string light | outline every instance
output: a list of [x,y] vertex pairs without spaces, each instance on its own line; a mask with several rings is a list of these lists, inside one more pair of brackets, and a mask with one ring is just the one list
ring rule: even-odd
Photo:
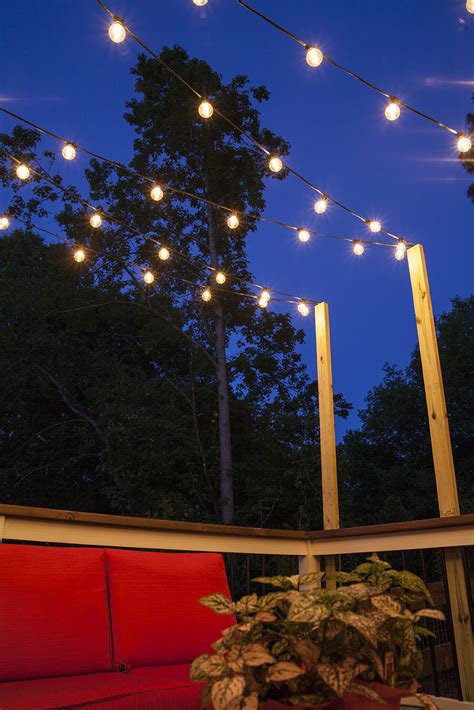
[[300,241],[304,243],[309,241],[310,237],[310,234],[308,230],[304,229],[300,229],[298,232],[298,237]]
[[146,271],[143,276],[143,278],[146,284],[151,284],[154,282],[155,278],[154,274],[150,271]]
[[157,185],[152,188],[152,189],[150,193],[152,200],[157,201],[157,202],[163,199],[164,193],[161,187]]
[[126,36],[126,30],[123,24],[118,21],[114,21],[110,26],[108,32],[109,38],[115,43],[121,43],[125,40]]
[[207,288],[201,293],[201,297],[204,302],[209,302],[211,299],[212,298],[212,294],[209,288]]
[[390,121],[395,121],[399,118],[400,114],[400,108],[399,104],[395,100],[391,100],[391,102],[386,106],[385,111],[385,117]]
[[280,158],[276,157],[272,157],[269,162],[269,168],[272,172],[277,173],[281,171],[283,167],[283,164]]
[[400,261],[404,259],[405,258],[406,250],[406,245],[404,241],[400,239],[395,249],[395,258]]
[[381,231],[381,223],[376,220],[372,220],[368,222],[368,225],[370,229],[373,233],[377,233]]
[[65,159],[69,161],[75,159],[76,155],[76,151],[75,147],[71,144],[66,144],[62,149],[62,155]]
[[216,274],[215,278],[216,282],[220,285],[223,285],[226,281],[226,277],[224,273],[220,271],[219,270]]
[[198,108],[199,115],[203,118],[205,119],[209,119],[213,114],[214,110],[212,104],[206,100],[203,100],[200,104]]
[[28,178],[30,174],[30,170],[27,165],[23,164],[19,164],[16,170],[16,174],[19,179],[24,180],[28,179]]
[[[394,108],[390,110],[386,116],[388,120],[398,120],[400,108],[398,103],[406,109],[427,120],[433,123],[439,127],[453,134],[459,134],[456,130],[444,123],[421,111],[401,101],[394,102],[391,93],[385,91],[355,72],[345,67],[327,55],[323,55],[324,59],[342,72],[363,84],[367,87],[380,94],[392,102],[397,104],[398,111]],[[302,39],[298,37],[287,29],[253,7],[243,0],[237,0],[240,5],[258,17],[271,26],[284,34],[303,47],[307,50],[307,60],[309,65],[308,56],[308,50],[312,49],[310,45]],[[468,12],[474,13],[474,0],[466,0],[466,8]]]
[[309,315],[309,308],[305,301],[302,301],[298,304],[297,309],[300,314],[305,317]]
[[7,230],[10,224],[9,218],[7,216],[4,216],[0,217],[0,231],[2,231]]
[[89,223],[90,221],[90,225],[94,228],[99,228],[102,224],[102,218],[99,213],[94,213],[90,218]]
[[231,214],[233,215],[230,215],[227,221],[227,224],[229,228],[233,230],[237,228],[239,225],[239,220],[236,214]]
[[353,246],[353,251],[355,255],[359,256],[363,254],[365,250],[365,248],[363,244],[358,240],[355,240]]
[[86,255],[84,249],[80,248],[75,251],[73,256],[75,261],[78,263],[82,263],[85,259]]
[[270,302],[271,296],[270,291],[269,293],[268,289],[263,289],[260,294],[259,298],[258,303],[261,308],[266,308]]
[[193,2],[196,6],[201,7],[205,6],[207,4],[208,0],[193,0]]
[[468,152],[470,151],[472,146],[472,142],[470,138],[468,136],[461,134],[459,134],[457,145],[458,151],[462,153]]
[[318,214],[322,214],[326,212],[328,203],[328,199],[327,197],[323,197],[315,202],[314,207],[315,212]]
[[170,252],[167,247],[163,246],[159,249],[158,255],[161,260],[164,261],[168,260],[170,257]]
[[313,47],[308,47],[306,54],[306,60],[307,64],[311,67],[317,67],[323,62],[324,56],[320,49]]

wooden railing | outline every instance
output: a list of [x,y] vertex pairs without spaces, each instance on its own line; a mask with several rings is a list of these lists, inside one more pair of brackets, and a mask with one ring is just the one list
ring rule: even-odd
[[[338,560],[341,566],[346,556],[355,557],[373,552],[390,555],[401,553],[403,561],[414,551],[420,551],[423,566],[423,555],[439,550],[442,558],[451,550],[463,550],[474,545],[474,514],[405,522],[321,531],[293,531],[193,523],[5,505],[0,505],[0,542],[26,542],[185,551],[214,551],[226,554],[231,580],[242,555],[246,556],[246,583],[248,588],[255,569],[248,560],[261,556],[261,565],[256,574],[268,573],[273,574],[284,568],[290,573],[299,569],[300,573],[318,570],[325,566],[325,560]],[[431,644],[423,650],[426,678],[431,678],[429,687],[440,693],[451,694],[470,699],[460,686],[457,658],[461,652],[466,659],[466,649],[455,649],[453,629],[455,625],[471,629],[472,619],[472,596],[474,581],[469,573],[470,588],[451,600],[442,572],[440,581],[426,580],[434,595],[436,603],[445,608],[448,614],[448,624],[438,644]],[[453,675],[447,687],[439,682],[444,672]]]

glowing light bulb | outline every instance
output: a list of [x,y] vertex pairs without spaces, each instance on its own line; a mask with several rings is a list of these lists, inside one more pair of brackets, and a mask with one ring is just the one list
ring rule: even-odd
[[358,240],[353,242],[353,251],[355,255],[359,256],[363,254],[365,250],[365,249],[364,245]]
[[324,197],[318,200],[317,200],[314,206],[314,209],[317,214],[322,214],[327,210],[328,198]]
[[466,0],[466,9],[468,13],[473,14],[474,14],[474,0]]
[[281,171],[283,167],[283,164],[280,158],[276,157],[272,157],[269,162],[269,168],[272,172],[277,173]]
[[309,241],[310,237],[310,234],[308,230],[304,229],[300,229],[299,231],[298,229],[298,237],[300,241],[304,243]]
[[299,313],[303,316],[308,316],[310,311],[308,306],[305,301],[301,301],[298,305],[297,308]]
[[369,227],[372,232],[376,233],[380,232],[382,227],[380,222],[376,220],[373,220],[368,222]]
[[385,117],[390,121],[395,121],[399,118],[400,114],[400,107],[398,103],[392,100],[385,108]]
[[79,248],[74,253],[74,260],[78,263],[80,263],[84,261],[86,256],[85,252],[83,249]]
[[261,308],[266,308],[268,305],[270,301],[271,296],[270,292],[266,289],[263,289],[260,294],[259,298],[258,303]]
[[308,47],[306,54],[306,60],[307,64],[311,67],[316,67],[322,63],[324,56],[320,49],[313,47]]
[[30,169],[25,164],[21,164],[17,167],[16,172],[16,174],[19,179],[24,180],[28,179],[28,178],[30,174]]
[[165,246],[161,247],[158,253],[159,258],[164,261],[168,260],[170,256],[170,252]]
[[206,119],[210,118],[213,114],[214,110],[212,105],[209,101],[203,100],[200,104],[198,108],[199,115],[203,118]]
[[10,222],[8,218],[9,217],[4,216],[0,218],[0,230],[3,231],[9,228]]
[[459,152],[464,153],[470,151],[472,146],[472,142],[470,138],[467,136],[460,134],[458,138],[457,144],[457,148]]
[[211,292],[209,288],[207,288],[202,292],[201,297],[204,302],[208,302],[211,300],[212,296]]
[[110,26],[108,32],[109,38],[115,43],[120,43],[124,41],[126,37],[126,30],[123,24],[115,20]]
[[403,240],[399,240],[399,241],[395,249],[395,258],[398,260],[402,260],[405,258],[406,250],[406,245]]
[[227,224],[230,229],[236,229],[239,225],[239,220],[236,214],[232,214],[227,220]]
[[218,272],[217,272],[215,277],[216,281],[219,285],[223,285],[226,281],[226,277],[224,273],[220,271]]
[[102,223],[102,219],[100,215],[101,214],[95,213],[90,217],[90,225],[94,228],[99,228]]
[[76,151],[75,147],[71,144],[66,144],[62,149],[62,156],[67,160],[73,160],[76,156]]
[[150,193],[150,198],[151,196],[152,200],[157,201],[157,202],[163,199],[164,193],[161,187],[157,185],[152,188],[152,189]]
[[196,6],[201,7],[205,6],[207,4],[208,0],[193,0],[193,2]]
[[143,277],[146,284],[151,284],[154,282],[155,278],[154,274],[150,271],[146,271]]

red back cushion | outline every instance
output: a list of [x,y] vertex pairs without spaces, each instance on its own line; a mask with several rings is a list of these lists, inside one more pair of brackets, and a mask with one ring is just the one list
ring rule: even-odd
[[0,544],[0,681],[18,680],[99,672],[112,669],[110,631],[105,568],[105,551],[98,549],[64,548]]
[[218,639],[222,630],[234,623],[234,617],[219,615],[198,603],[200,597],[216,592],[222,592],[230,597],[222,555],[217,554],[141,552],[107,549],[107,556],[115,665],[125,664],[134,667],[187,663],[203,652],[211,652],[210,643]]

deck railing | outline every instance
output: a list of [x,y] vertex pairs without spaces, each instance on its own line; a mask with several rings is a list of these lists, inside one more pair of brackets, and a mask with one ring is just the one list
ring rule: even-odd
[[[325,531],[291,531],[158,520],[16,506],[0,505],[0,542],[24,542],[184,551],[215,551],[225,555],[231,589],[236,596],[257,588],[252,586],[251,578],[262,575],[302,573],[324,569],[327,560],[341,569],[349,569],[373,551],[385,556],[394,566],[410,569],[424,578],[437,604],[446,612],[447,622],[436,626],[437,640],[425,644],[423,651],[424,664],[423,687],[429,693],[472,700],[462,686],[458,666],[458,653],[465,661],[466,649],[456,649],[454,625],[471,627],[473,618],[474,566],[474,514]],[[445,573],[444,556],[454,552],[461,555],[466,568],[467,590],[462,590],[457,599],[450,599]]]

